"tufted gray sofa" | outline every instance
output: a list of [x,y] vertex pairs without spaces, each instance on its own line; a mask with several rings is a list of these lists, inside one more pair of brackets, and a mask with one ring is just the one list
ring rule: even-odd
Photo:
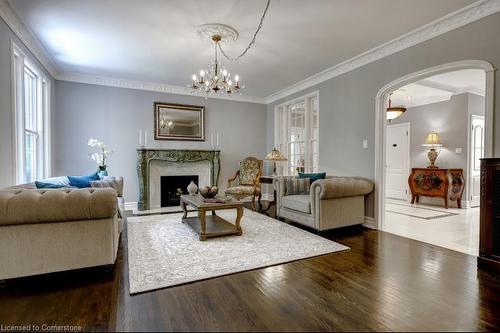
[[0,280],[81,268],[113,264],[116,259],[118,245],[123,223],[119,209],[123,200],[114,188],[89,188],[35,189],[26,184],[10,188],[0,190]]
[[314,181],[311,185],[309,194],[289,195],[285,196],[285,177],[278,177],[274,179],[274,184],[276,191],[276,196],[277,217],[290,220],[297,223],[307,226],[319,231],[364,223],[364,197],[373,191],[373,184],[370,180],[359,177],[328,177],[324,179]]

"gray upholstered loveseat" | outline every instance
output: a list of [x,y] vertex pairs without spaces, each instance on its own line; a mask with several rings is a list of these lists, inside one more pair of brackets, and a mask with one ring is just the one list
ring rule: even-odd
[[113,264],[116,259],[117,251],[122,225],[123,199],[120,194],[124,181],[120,178],[120,186],[117,190],[113,188],[88,188],[36,189],[27,184],[0,190],[0,280],[81,268]]
[[319,231],[364,223],[364,197],[373,191],[373,184],[370,180],[359,177],[328,177],[324,179],[314,181],[311,185],[309,194],[285,195],[285,177],[277,177],[274,182],[276,193],[276,197],[277,217],[287,219],[300,224],[310,227]]

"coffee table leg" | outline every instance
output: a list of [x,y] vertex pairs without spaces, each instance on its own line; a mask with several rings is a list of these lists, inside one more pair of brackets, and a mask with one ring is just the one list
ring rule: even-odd
[[242,208],[241,206],[237,208],[237,213],[235,225],[236,225],[236,228],[238,231],[237,235],[241,236],[242,234],[242,230],[240,224],[241,219],[243,215],[243,206]]
[[205,210],[201,209],[199,209],[198,213],[198,217],[200,221],[201,226],[200,239],[202,241],[206,240],[206,214]]

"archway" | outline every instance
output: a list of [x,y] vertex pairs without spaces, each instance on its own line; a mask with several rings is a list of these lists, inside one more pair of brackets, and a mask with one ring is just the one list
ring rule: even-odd
[[388,98],[388,94],[397,89],[416,81],[447,72],[464,69],[480,69],[485,71],[486,80],[485,99],[485,138],[484,157],[492,157],[494,149],[493,134],[494,94],[494,74],[495,68],[488,62],[476,60],[465,60],[432,67],[410,74],[406,75],[387,84],[379,90],[376,96],[375,139],[375,200],[374,205],[377,229],[382,230],[385,219],[385,213],[384,209],[385,201],[385,175],[386,155],[385,147],[386,141],[386,102]]

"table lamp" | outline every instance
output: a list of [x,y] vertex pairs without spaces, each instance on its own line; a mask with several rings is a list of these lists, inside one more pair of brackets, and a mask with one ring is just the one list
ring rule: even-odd
[[275,176],[277,175],[276,170],[276,163],[279,161],[286,161],[287,159],[282,153],[275,148],[273,148],[273,149],[270,153],[266,155],[265,160],[274,162],[273,163],[273,176]]
[[430,149],[428,153],[428,157],[431,164],[427,167],[430,168],[437,168],[439,167],[435,165],[435,162],[438,156],[440,151],[438,151],[435,149],[443,146],[440,142],[439,134],[435,132],[430,132],[427,136],[424,144],[420,145],[423,147],[429,147]]

